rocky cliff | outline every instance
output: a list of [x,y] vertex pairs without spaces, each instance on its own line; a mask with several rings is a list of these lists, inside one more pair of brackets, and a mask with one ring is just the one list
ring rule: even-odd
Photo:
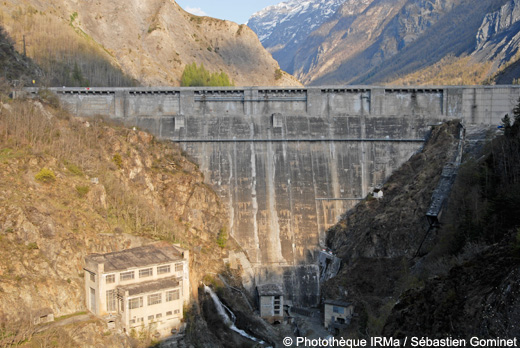
[[495,65],[500,66],[506,65],[509,61],[515,61],[520,43],[520,1],[516,0],[511,0],[502,6],[499,10],[487,14],[484,19],[477,33],[477,43],[475,56],[482,60],[491,60]]
[[486,147],[478,145],[486,136],[483,130],[467,129],[464,162],[460,168],[439,226],[430,229],[425,217],[432,191],[437,184],[443,164],[453,161],[449,155],[456,139],[455,124],[441,126],[434,130],[423,151],[394,173],[383,188],[384,198],[367,200],[345,215],[338,225],[329,230],[327,242],[344,263],[338,275],[323,285],[322,290],[325,298],[348,300],[355,303],[358,315],[344,334],[354,336],[417,337],[444,338],[448,337],[468,339],[475,335],[480,338],[517,337],[520,314],[518,300],[518,274],[520,239],[517,228],[519,218],[508,213],[519,205],[517,196],[519,167],[515,164],[520,144],[518,115],[515,122],[506,121],[504,135],[490,141]]
[[[65,74],[65,69],[56,66],[57,62],[62,63],[71,73],[70,83],[77,82],[81,85],[94,83],[115,85],[131,83],[131,79],[143,85],[179,85],[182,72],[185,66],[194,62],[201,64],[213,72],[224,71],[238,85],[300,85],[295,79],[279,70],[278,64],[261,45],[256,36],[247,26],[206,17],[197,17],[182,10],[175,1],[164,0],[93,2],[62,0],[50,3],[29,0],[21,4],[16,1],[4,1],[0,6],[6,29],[15,40],[20,51],[22,47],[23,34],[29,47],[28,54],[37,58],[38,63],[51,66]],[[117,74],[113,69],[122,71],[131,78],[127,83],[125,77]],[[102,77],[108,72],[115,77],[108,81]],[[55,51],[47,52],[47,47],[54,47]],[[56,45],[55,39],[60,38],[60,44]],[[87,64],[92,59],[95,63]],[[58,77],[56,81],[64,81]],[[78,55],[78,50],[84,54]]]
[[337,10],[344,0],[340,0],[326,1],[322,0],[302,1],[292,0],[269,7],[252,15],[247,24],[258,36],[263,45],[273,56],[279,63],[282,69],[288,71],[293,71],[293,64],[292,59],[299,48],[302,41],[306,39],[310,33],[318,28],[330,18]]
[[[324,21],[319,28],[311,30],[306,38],[300,38],[280,60],[282,67],[300,79],[303,83],[312,85],[380,83],[419,84],[435,83],[440,84],[472,84],[481,83],[516,59],[515,55],[518,49],[517,35],[517,2],[513,0],[489,0],[476,2],[464,0],[430,0],[426,1],[394,0],[373,1],[369,0],[361,2],[344,1],[335,14]],[[301,32],[300,26],[304,25],[296,16],[279,25],[286,38]],[[280,41],[272,42],[272,35],[263,41],[269,47],[284,47]],[[254,28],[262,28],[262,23],[255,23]],[[469,71],[466,76],[460,70]],[[298,28],[289,32],[289,27]],[[271,16],[264,15],[267,21]]]

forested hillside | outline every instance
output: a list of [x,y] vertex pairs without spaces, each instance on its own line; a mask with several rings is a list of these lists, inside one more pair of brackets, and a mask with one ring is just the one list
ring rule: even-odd
[[9,88],[15,85],[31,85],[33,79],[41,77],[43,74],[42,70],[28,58],[21,55],[14,49],[12,39],[5,33],[4,28],[0,26],[0,66],[2,70],[0,75],[2,92],[6,93],[10,92]]

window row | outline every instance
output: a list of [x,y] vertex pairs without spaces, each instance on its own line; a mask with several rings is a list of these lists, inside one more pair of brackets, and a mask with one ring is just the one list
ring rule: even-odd
[[[149,306],[158,304],[162,303],[162,293],[152,294],[147,296],[147,305]],[[179,289],[175,290],[171,290],[166,292],[165,302],[169,302],[180,299],[180,293]],[[144,305],[143,297],[138,297],[129,300],[129,308],[134,309],[143,307]],[[107,304],[108,302],[109,292],[114,291],[107,291]],[[115,298],[114,300],[114,308],[115,306]]]
[[[150,315],[147,317],[148,321],[153,321],[159,319],[160,319],[164,316],[162,315],[164,314],[160,313],[155,315]],[[144,320],[144,318],[138,318],[134,319],[131,319],[129,323],[132,324],[134,324],[145,321]],[[174,311],[170,311],[166,312],[166,316],[168,317],[173,315],[176,314],[176,315],[180,313],[180,310],[176,310]]]
[[[135,279],[135,271],[129,271],[125,272],[120,272],[120,281],[127,281]],[[153,276],[153,268],[152,267],[148,268],[139,270],[139,278],[145,278]],[[157,275],[159,275],[171,273],[171,265],[165,265],[161,266],[157,266]],[[115,274],[106,275],[106,284],[115,283]],[[183,264],[178,262],[175,266],[175,272],[183,272]],[[91,273],[91,278],[93,278],[92,275]]]

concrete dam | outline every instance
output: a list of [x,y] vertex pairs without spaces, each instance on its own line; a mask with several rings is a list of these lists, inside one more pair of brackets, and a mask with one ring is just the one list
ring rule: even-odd
[[[499,125],[506,112],[511,114],[520,94],[520,88],[512,86],[500,87],[398,87],[348,86],[344,87],[277,88],[53,88],[64,106],[79,116],[107,115],[126,124],[148,130],[160,138],[178,142],[199,165],[206,181],[229,207],[230,233],[242,247],[246,254],[230,254],[230,263],[240,263],[247,273],[245,284],[283,283],[288,299],[296,305],[313,305],[319,303],[319,271],[317,263],[318,254],[325,241],[325,231],[374,188],[384,183],[391,173],[422,147],[432,125],[455,118],[461,119],[467,124]],[[36,89],[28,89],[28,93],[37,93]]]

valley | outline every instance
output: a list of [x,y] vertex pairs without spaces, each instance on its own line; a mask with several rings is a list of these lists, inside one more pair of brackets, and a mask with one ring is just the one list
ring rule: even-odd
[[[281,67],[298,78],[306,85],[376,84],[421,85],[459,85],[488,84],[497,81],[512,84],[512,80],[497,80],[495,74],[517,61],[518,43],[518,0],[490,0],[475,2],[462,0],[415,1],[354,1],[326,2],[315,0],[305,7],[298,7],[298,2],[288,2],[253,15],[250,20],[250,24],[266,47],[280,63]],[[305,26],[305,21],[314,16],[320,18],[316,27]],[[333,14],[321,15],[320,11],[330,10]]]
[[[299,340],[348,339],[376,343],[381,336],[390,342],[425,336],[435,339],[518,338],[518,270],[519,265],[518,200],[520,137],[520,88],[511,83],[517,80],[517,0],[486,0],[477,4],[461,0],[409,1],[288,1],[254,14],[248,26],[187,13],[173,1],[97,2],[10,0],[1,4],[0,64],[0,172],[4,178],[0,185],[0,347],[296,347]],[[191,87],[179,86],[187,80],[197,82]],[[149,248],[166,251],[142,253]]]

